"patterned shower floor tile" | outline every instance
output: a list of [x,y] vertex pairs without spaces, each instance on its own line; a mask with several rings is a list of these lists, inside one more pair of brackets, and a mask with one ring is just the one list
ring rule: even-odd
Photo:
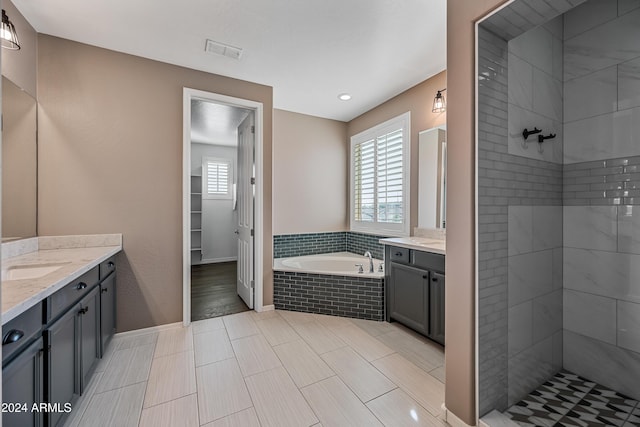
[[640,426],[640,406],[639,402],[624,395],[567,371],[561,371],[538,388],[521,401],[509,408],[506,413],[513,421],[522,426],[540,426],[544,427],[559,426],[580,426],[589,427],[610,426],[625,427]]

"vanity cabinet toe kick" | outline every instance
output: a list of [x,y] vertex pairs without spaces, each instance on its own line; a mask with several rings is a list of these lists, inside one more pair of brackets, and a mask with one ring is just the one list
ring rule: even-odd
[[[115,333],[115,301],[116,289],[115,258],[111,257],[10,321],[3,326],[2,360],[3,368],[2,401],[7,404],[20,405],[23,410],[3,412],[2,416],[3,424],[9,426],[22,426],[51,427],[63,425],[77,398],[84,393],[98,361],[104,354],[110,340]],[[32,411],[33,406],[47,403],[47,411]]]

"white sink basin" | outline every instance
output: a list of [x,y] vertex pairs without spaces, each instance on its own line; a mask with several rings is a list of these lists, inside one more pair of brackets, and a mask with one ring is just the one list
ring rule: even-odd
[[412,237],[409,239],[412,243],[420,245],[425,245],[440,244],[444,242],[441,240],[434,239],[428,238]]
[[11,266],[2,270],[1,278],[3,281],[14,280],[36,279],[43,277],[56,271],[65,265],[69,264],[69,262],[61,262],[59,263],[33,264]]

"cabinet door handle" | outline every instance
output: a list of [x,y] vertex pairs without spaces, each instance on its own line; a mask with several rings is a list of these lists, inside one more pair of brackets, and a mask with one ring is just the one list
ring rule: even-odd
[[82,315],[86,314],[89,310],[89,307],[85,307],[85,308],[80,309],[78,313]]
[[110,261],[109,260],[108,264],[107,264],[109,268],[113,268],[115,266],[114,262]]
[[15,329],[8,331],[5,335],[3,339],[2,344],[5,345],[17,342],[18,341],[24,336],[24,332],[20,330]]
[[428,274],[427,276],[426,274],[422,276],[424,278],[422,279],[427,279],[428,278]]
[[402,256],[402,253],[400,252],[397,252],[396,251],[395,256],[399,257]]
[[103,293],[104,293],[108,292],[108,288],[104,288],[100,291]]
[[433,282],[437,282],[439,280],[435,277],[431,277],[433,278],[431,279]]
[[86,288],[87,288],[87,284],[84,282],[80,282],[76,287],[77,290],[82,290]]

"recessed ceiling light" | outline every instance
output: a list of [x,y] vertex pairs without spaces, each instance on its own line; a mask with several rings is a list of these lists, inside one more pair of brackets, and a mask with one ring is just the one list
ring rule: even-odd
[[338,98],[343,101],[347,101],[351,99],[351,95],[347,93],[343,93],[338,95]]

